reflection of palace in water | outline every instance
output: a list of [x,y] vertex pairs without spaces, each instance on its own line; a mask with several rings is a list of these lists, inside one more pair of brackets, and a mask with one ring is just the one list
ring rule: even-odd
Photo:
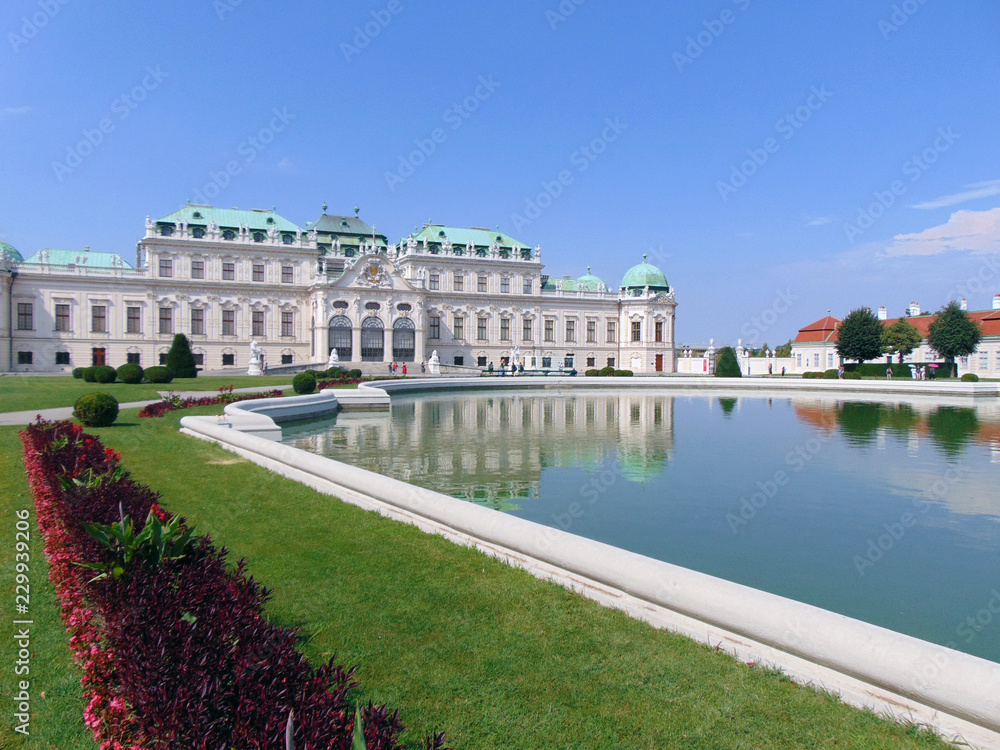
[[539,496],[542,470],[548,467],[581,466],[604,470],[619,460],[623,478],[638,482],[663,473],[673,447],[673,397],[654,393],[595,394],[579,393],[574,395],[546,392],[535,395],[509,394],[456,398],[452,395],[393,400],[391,413],[361,412],[341,413],[333,423],[285,428],[285,441],[297,447],[448,494],[499,508],[516,499]]

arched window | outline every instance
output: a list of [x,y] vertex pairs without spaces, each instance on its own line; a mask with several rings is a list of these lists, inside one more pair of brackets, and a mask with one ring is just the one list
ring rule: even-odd
[[264,241],[265,235],[261,232],[254,232],[252,236],[253,237],[253,241],[259,243]]
[[194,227],[192,230],[192,234],[194,238],[203,238],[205,234],[205,230],[200,227]]
[[383,322],[377,317],[369,317],[362,320],[361,333],[361,361],[382,361],[384,357],[385,339]]
[[230,229],[226,229],[222,234],[223,239],[231,241],[235,239],[236,235],[234,231]]
[[288,245],[293,244],[294,240],[294,236],[290,234],[282,234],[282,243]]
[[352,350],[352,324],[349,318],[343,315],[339,315],[332,318],[329,323],[328,342],[328,355],[335,347],[338,354],[338,358],[343,361],[351,361],[353,353]]
[[408,362],[413,362],[415,359],[415,325],[413,321],[408,318],[398,318],[393,325],[393,360]]

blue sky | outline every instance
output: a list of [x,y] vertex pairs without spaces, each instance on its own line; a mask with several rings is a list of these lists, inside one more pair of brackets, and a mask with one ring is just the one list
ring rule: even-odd
[[988,308],[1000,282],[1000,4],[986,0],[776,4],[745,0],[653,4],[599,0],[514,1],[495,4],[423,0],[269,3],[258,0],[87,3],[82,0],[8,0],[0,25],[0,237],[28,256],[47,246],[115,251],[131,259],[147,214],[157,218],[201,196],[220,206],[271,207],[299,225],[316,218],[324,201],[332,214],[361,207],[361,216],[396,241],[426,221],[461,226],[496,226],[541,250],[549,274],[581,276],[588,265],[612,286],[646,252],[677,290],[679,342],[781,342],[830,309],[837,316],[858,305],[885,305],[894,316],[914,299],[928,310],[965,295],[972,309]]

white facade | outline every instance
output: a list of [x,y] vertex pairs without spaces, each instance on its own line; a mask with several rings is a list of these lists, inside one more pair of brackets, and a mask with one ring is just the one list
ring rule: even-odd
[[0,257],[0,335],[6,339],[0,370],[20,373],[64,371],[104,363],[117,367],[129,360],[146,367],[162,363],[176,333],[185,333],[202,369],[247,369],[250,340],[257,340],[269,366],[323,364],[336,346],[342,366],[396,362],[424,363],[437,351],[441,364],[500,368],[515,356],[527,368],[575,369],[609,366],[641,373],[674,372],[674,292],[669,287],[608,289],[595,278],[549,281],[539,253],[499,233],[486,245],[487,231],[430,227],[443,237],[447,233],[472,236],[467,244],[432,243],[412,237],[393,246],[355,217],[323,217],[301,229],[272,211],[229,211],[191,204],[157,222],[147,219],[144,237],[138,242],[136,269],[112,254],[44,250],[26,262],[9,253]]

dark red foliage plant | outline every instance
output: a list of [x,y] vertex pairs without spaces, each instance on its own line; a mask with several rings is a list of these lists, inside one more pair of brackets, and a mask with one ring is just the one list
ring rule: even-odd
[[[196,537],[183,556],[163,559],[157,565],[137,557],[120,577],[95,577],[82,564],[107,563],[112,553],[89,535],[81,524],[110,524],[128,516],[141,526],[151,512],[164,523],[171,517],[154,491],[132,480],[121,464],[120,456],[74,424],[39,420],[21,432],[26,468],[54,584],[75,660],[82,668],[86,723],[103,750],[198,750],[283,748],[287,717],[294,710],[294,740],[298,750],[351,750],[354,727],[354,671],[331,662],[314,668],[298,649],[298,632],[267,621],[262,610],[271,593],[250,576],[243,560],[230,567],[225,548],[217,548],[208,536]],[[360,707],[367,750],[401,749],[399,712],[371,704]],[[443,733],[424,738],[423,748],[438,750],[444,745]]]

